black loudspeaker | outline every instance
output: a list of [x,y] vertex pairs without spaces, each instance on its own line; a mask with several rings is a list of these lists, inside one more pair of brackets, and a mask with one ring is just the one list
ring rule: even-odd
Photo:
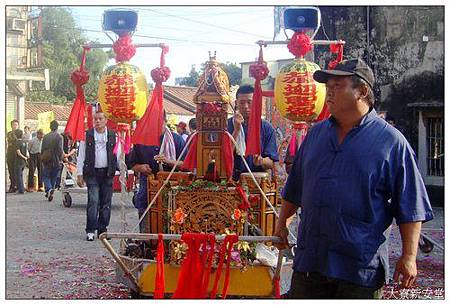
[[295,31],[310,30],[314,30],[314,31],[320,27],[320,9],[313,7],[306,7],[302,8],[285,8],[283,15],[284,29],[290,29]]
[[121,10],[106,10],[103,14],[103,31],[111,31],[115,33],[120,36],[122,36],[135,31],[137,25],[137,21],[138,17],[137,12],[133,10],[119,9]]

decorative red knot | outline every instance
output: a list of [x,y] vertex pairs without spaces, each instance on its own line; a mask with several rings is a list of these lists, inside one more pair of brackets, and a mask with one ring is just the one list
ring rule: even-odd
[[151,76],[154,82],[157,83],[161,83],[166,81],[169,79],[170,75],[171,72],[169,68],[165,66],[161,67],[159,67],[152,70],[151,72]]
[[113,49],[116,55],[115,59],[118,62],[128,61],[135,55],[136,51],[136,47],[133,45],[132,40],[130,35],[126,35],[121,37],[113,44]]
[[292,37],[288,44],[288,48],[289,50],[294,56],[299,57],[304,57],[308,52],[312,50],[313,47],[311,43],[310,37],[308,36],[303,32],[296,32]]

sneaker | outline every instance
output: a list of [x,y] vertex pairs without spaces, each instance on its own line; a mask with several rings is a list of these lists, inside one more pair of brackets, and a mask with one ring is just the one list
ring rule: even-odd
[[95,234],[93,233],[87,233],[86,238],[87,241],[94,241],[95,237]]
[[53,195],[55,190],[53,189],[52,188],[49,192],[48,197],[48,201],[52,201],[53,199]]

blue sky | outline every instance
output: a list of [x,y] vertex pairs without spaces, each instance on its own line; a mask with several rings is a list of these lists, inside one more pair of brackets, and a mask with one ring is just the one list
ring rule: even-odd
[[[192,65],[199,69],[201,63],[208,60],[208,51],[217,51],[217,59],[221,62],[232,62],[237,63],[254,60],[258,55],[258,46],[254,43],[258,40],[273,40],[273,6],[218,6],[214,7],[196,6],[135,6],[131,8],[138,12],[138,23],[133,42],[138,43],[168,43],[170,50],[166,57],[166,64],[172,71],[171,77],[166,84],[174,84],[175,78],[188,75]],[[71,11],[79,27],[85,30],[85,34],[89,39],[96,40],[102,43],[111,43],[108,37],[101,31],[101,21],[104,10],[116,8],[112,6],[67,6]],[[150,71],[159,65],[160,48],[138,48],[135,56],[131,59],[131,63],[141,68],[147,77],[147,81],[151,81]],[[294,57],[287,51],[287,46],[270,46],[264,50],[266,60],[271,60]]]

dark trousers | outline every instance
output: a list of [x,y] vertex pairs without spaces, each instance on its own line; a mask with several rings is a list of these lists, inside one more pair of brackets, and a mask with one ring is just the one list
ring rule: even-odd
[[86,233],[94,233],[96,229],[98,234],[107,230],[110,221],[111,209],[113,177],[107,177],[107,168],[102,169],[95,169],[95,176],[84,176],[88,191],[87,216]]
[[17,189],[16,179],[15,164],[15,157],[13,156],[7,156],[7,162],[8,172],[10,180],[10,185],[9,190],[14,191]]
[[54,166],[48,165],[43,164],[42,168],[43,170],[43,180],[45,188],[45,192],[48,193],[51,189],[55,189],[55,186],[58,173],[60,166],[58,165]]
[[29,163],[28,184],[27,183],[28,188],[34,188],[34,174],[37,168],[38,176],[38,187],[41,188],[43,184],[42,177],[42,167],[40,159],[40,153],[36,153],[38,154],[30,154]]
[[291,287],[289,293],[289,298],[294,299],[381,299],[383,288],[373,288],[360,286],[343,280],[329,278],[314,272],[310,273],[302,272],[293,272],[291,283]]
[[15,179],[18,193],[24,193],[24,188],[23,175],[23,171],[25,166],[21,164],[15,164],[14,168],[15,170]]

